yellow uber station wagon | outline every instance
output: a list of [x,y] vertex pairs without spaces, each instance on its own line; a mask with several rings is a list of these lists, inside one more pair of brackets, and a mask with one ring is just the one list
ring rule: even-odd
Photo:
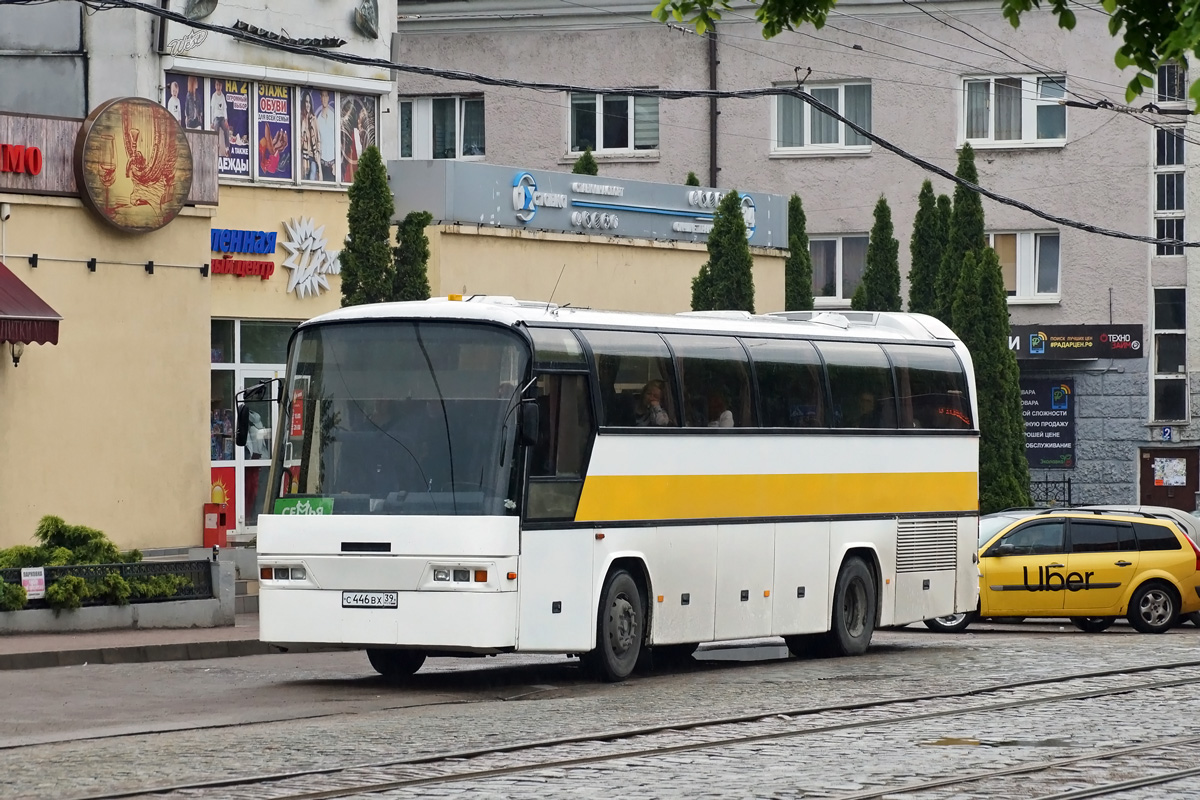
[[1149,513],[1095,509],[1053,509],[1048,511],[1001,514],[981,520],[980,560],[980,606],[976,613],[926,622],[933,630],[962,631],[976,618],[1068,617],[1075,626],[1087,632],[1102,632],[1122,616],[1142,633],[1163,633],[1176,624],[1180,617],[1200,611],[1200,548],[1176,523]]

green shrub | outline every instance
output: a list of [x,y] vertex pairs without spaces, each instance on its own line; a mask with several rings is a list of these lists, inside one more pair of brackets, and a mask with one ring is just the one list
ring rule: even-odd
[[573,164],[572,173],[594,176],[598,175],[598,165],[589,146],[584,151]]
[[147,578],[137,579],[130,582],[133,597],[145,599],[154,599],[174,596],[183,589],[194,585],[190,579],[179,575],[159,575]]
[[23,586],[16,584],[0,581],[0,611],[14,611],[22,609],[27,601],[27,593]]
[[117,572],[109,572],[106,576],[93,584],[88,590],[91,597],[102,597],[109,603],[121,606],[128,604],[132,593],[131,584]]
[[142,553],[135,549],[123,555],[102,531],[80,525],[69,525],[57,516],[45,516],[40,521],[35,532],[38,546],[19,545],[0,551],[0,569],[42,566],[57,566],[117,563],[136,563],[142,560]]
[[58,579],[47,587],[45,597],[48,604],[56,610],[71,609],[78,609],[89,595],[87,583],[82,577],[68,575]]
[[44,557],[44,552],[42,548],[25,545],[17,545],[0,551],[0,569],[19,568],[40,566]]

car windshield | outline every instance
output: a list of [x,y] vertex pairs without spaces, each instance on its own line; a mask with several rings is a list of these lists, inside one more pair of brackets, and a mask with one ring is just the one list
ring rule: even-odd
[[979,547],[981,547],[1003,528],[1023,518],[1024,515],[1012,514],[992,514],[981,517],[979,521]]
[[292,343],[280,446],[276,449],[272,473],[272,501],[266,513],[474,515],[510,515],[518,513],[519,491],[514,404],[523,381],[528,381],[529,347],[516,333],[491,325],[434,321],[359,321],[302,328]]

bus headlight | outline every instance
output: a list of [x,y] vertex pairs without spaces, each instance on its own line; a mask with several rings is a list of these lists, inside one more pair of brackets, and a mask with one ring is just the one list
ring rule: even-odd
[[437,568],[433,572],[433,577],[434,581],[450,581],[451,577],[451,573],[449,569]]

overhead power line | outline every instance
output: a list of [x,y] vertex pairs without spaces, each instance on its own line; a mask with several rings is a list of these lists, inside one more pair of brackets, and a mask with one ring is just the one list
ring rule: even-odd
[[[1184,241],[1146,236],[1107,228],[1057,215],[970,182],[866,129],[805,92],[799,79],[796,86],[775,86],[732,90],[647,88],[641,87],[590,87],[559,83],[521,80],[480,74],[466,71],[400,63],[266,38],[235,28],[189,19],[180,13],[130,0],[75,0],[92,10],[126,9],[139,11],[192,28],[222,34],[254,45],[346,64],[490,86],[523,89],[548,93],[569,93],[573,92],[648,97],[670,100],[705,98],[740,99],[786,96],[792,97],[833,118],[880,147],[925,170],[999,203],[1021,210],[1058,225],[1108,237],[1157,245],[1180,247],[1200,247],[1200,241]],[[0,0],[0,4],[28,4],[32,0]]]

